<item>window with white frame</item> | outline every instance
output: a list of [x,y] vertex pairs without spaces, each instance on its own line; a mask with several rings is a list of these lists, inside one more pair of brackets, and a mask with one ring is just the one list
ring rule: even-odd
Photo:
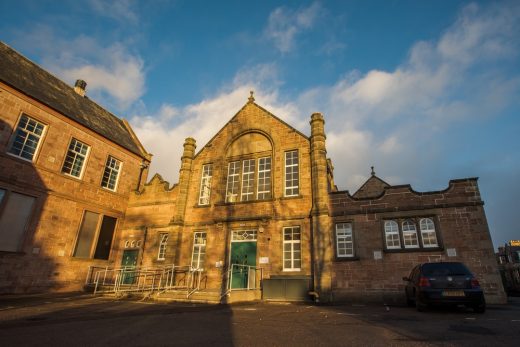
[[285,196],[295,196],[299,195],[299,163],[298,150],[292,150],[294,151],[285,152]]
[[212,172],[212,164],[205,164],[202,168],[202,174],[200,188],[199,201],[199,205],[208,205],[210,201],[211,188]]
[[287,227],[283,228],[283,271],[300,271],[301,267],[301,232],[299,226],[295,226],[293,227]]
[[402,224],[403,241],[405,249],[406,248],[418,248],[419,246],[417,232],[417,230],[414,222],[410,220],[405,220]]
[[73,255],[74,257],[83,258],[91,258],[108,260],[110,252],[117,221],[117,219],[112,217],[89,211],[85,211],[78,235]]
[[89,146],[85,144],[74,138],[73,138],[70,143],[66,156],[62,169],[62,173],[78,178],[82,176],[83,171],[86,160],[89,150]]
[[271,198],[271,157],[264,157],[259,159],[258,185],[258,195],[257,193],[258,200],[268,199]]
[[115,191],[117,186],[118,181],[121,167],[121,161],[118,160],[111,156],[108,156],[106,163],[102,180],[101,186],[110,190]]
[[195,232],[194,235],[193,249],[192,256],[192,260],[191,265],[192,269],[200,269],[200,270],[204,269],[204,264],[206,249],[206,232]]
[[21,117],[13,136],[8,153],[24,159],[32,161],[34,158],[38,149],[46,127],[44,124],[24,114]]
[[230,162],[228,166],[227,186],[226,189],[226,202],[236,202],[237,200],[239,189],[240,164],[238,160],[234,162]]
[[[250,201],[257,200],[263,200],[271,198],[271,157],[262,157],[257,159],[245,159],[241,161],[233,161],[228,164],[228,169],[226,189],[226,202]],[[255,183],[255,176],[257,172],[258,177]],[[255,196],[256,189],[256,198]]]
[[336,223],[336,249],[338,258],[343,258],[354,257],[354,244],[352,228],[352,223]]
[[26,230],[30,222],[36,198],[28,195],[22,194],[4,189],[0,189],[0,251],[15,252],[21,251],[25,235]]
[[232,241],[256,241],[257,239],[257,230],[233,230],[232,233]]
[[428,248],[434,247],[438,247],[438,244],[436,235],[435,226],[433,220],[430,218],[422,218],[420,221],[420,225],[421,235],[423,247]]
[[392,220],[387,220],[384,222],[385,248],[388,250],[413,250],[434,249],[440,247],[436,228],[433,219],[429,217],[425,218],[407,218]]
[[159,246],[157,259],[160,260],[165,260],[166,250],[169,233],[160,233],[159,236]]
[[248,159],[243,161],[242,176],[242,184],[241,201],[249,201],[254,199],[254,186],[255,164],[255,159]]
[[386,245],[387,249],[397,249],[401,248],[400,240],[399,235],[399,230],[397,222],[391,220],[389,221],[385,221],[384,225]]

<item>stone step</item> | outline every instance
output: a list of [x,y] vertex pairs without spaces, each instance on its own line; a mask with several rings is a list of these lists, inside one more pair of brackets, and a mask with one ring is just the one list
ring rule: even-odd
[[218,290],[206,290],[195,292],[188,297],[186,289],[181,291],[170,291],[158,293],[153,295],[153,299],[159,301],[167,301],[186,302],[203,303],[207,303],[216,304],[221,302],[221,292]]

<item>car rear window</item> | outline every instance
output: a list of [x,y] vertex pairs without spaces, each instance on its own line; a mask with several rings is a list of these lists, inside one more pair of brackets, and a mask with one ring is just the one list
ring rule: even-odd
[[452,275],[450,276],[461,275],[470,275],[471,273],[464,264],[460,263],[429,263],[423,265],[422,269],[422,273],[426,276],[445,276]]

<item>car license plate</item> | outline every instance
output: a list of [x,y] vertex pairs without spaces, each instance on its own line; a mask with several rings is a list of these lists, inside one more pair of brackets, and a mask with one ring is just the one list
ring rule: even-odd
[[464,291],[460,290],[446,290],[442,292],[442,296],[447,297],[464,297],[465,295]]

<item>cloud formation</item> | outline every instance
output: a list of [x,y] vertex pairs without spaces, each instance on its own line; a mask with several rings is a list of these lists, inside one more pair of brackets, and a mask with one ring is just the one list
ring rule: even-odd
[[[29,33],[20,33],[20,42],[22,47],[27,46],[27,50],[39,52],[42,64],[45,68],[53,72],[72,86],[77,79],[84,79],[87,83],[87,95],[108,108],[114,108],[120,112],[127,110],[131,105],[139,100],[145,92],[145,69],[144,62],[138,54],[130,52],[127,46],[121,42],[116,42],[108,45],[104,45],[94,38],[86,35],[80,35],[71,39],[66,39],[57,35],[48,25],[37,25],[35,30]],[[54,43],[50,46],[48,42]]]
[[[418,42],[411,47],[407,59],[392,71],[371,70],[363,74],[355,71],[348,72],[333,85],[316,87],[302,92],[290,101],[284,99],[280,90],[282,85],[276,65],[265,64],[239,71],[231,83],[214,96],[196,104],[175,108],[175,118],[173,122],[163,115],[166,106],[156,115],[137,115],[131,120],[144,145],[155,155],[152,171],[157,170],[172,182],[176,181],[184,137],[193,136],[201,147],[244,105],[251,88],[256,90],[257,102],[304,133],[309,133],[308,119],[314,110],[325,113],[328,151],[335,164],[337,183],[341,189],[357,189],[369,175],[371,164],[382,169],[378,173],[393,184],[418,182],[418,176],[431,184],[447,185],[447,180],[443,175],[443,152],[451,145],[449,139],[439,143],[438,138],[443,132],[476,119],[496,116],[520,90],[520,76],[509,76],[488,68],[488,63],[511,62],[518,52],[518,43],[513,39],[519,28],[518,17],[508,8],[496,6],[484,11],[473,4],[462,10],[458,20],[436,40]],[[280,39],[279,43],[283,49],[290,47],[297,29],[311,26],[320,5],[313,5],[306,9],[292,12],[286,9],[277,9],[270,15],[270,23],[289,17],[287,39]],[[421,185],[418,189],[432,189]]]
[[264,32],[265,36],[269,39],[272,40],[277,49],[282,53],[289,53],[295,46],[295,42],[297,35],[313,27],[322,10],[321,6],[318,2],[314,2],[309,7],[293,10],[286,7],[278,7],[270,13],[267,26]]
[[135,1],[131,0],[105,1],[106,0],[88,0],[87,2],[90,7],[99,15],[111,18],[115,20],[131,24],[136,24],[139,19],[135,8],[136,4]]

